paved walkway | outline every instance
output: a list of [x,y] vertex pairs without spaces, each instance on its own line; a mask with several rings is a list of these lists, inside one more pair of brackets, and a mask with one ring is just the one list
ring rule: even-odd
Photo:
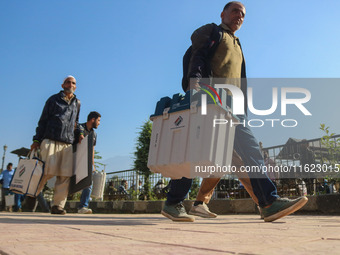
[[106,254],[139,254],[253,254],[340,254],[340,216],[289,216],[273,223],[265,223],[256,215],[224,215],[214,219],[207,219],[197,218],[194,223],[175,223],[158,214],[102,214],[86,215],[68,214],[63,216],[38,213],[4,213],[0,214],[0,254],[46,254],[50,255],[57,254]]

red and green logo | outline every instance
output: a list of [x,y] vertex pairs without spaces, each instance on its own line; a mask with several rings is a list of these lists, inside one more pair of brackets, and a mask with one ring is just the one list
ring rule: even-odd
[[174,123],[175,123],[176,126],[179,126],[183,120],[184,119],[180,116],[179,116]]
[[[221,105],[222,105],[222,102],[220,97],[215,89],[209,85],[205,84],[201,82],[199,84],[204,86],[210,89],[217,97]],[[201,90],[205,92],[211,97],[214,102],[215,106],[217,103],[213,95],[208,90],[203,88],[204,87],[200,87]]]
[[25,170],[25,167],[23,167],[19,172],[19,177],[20,177],[24,174]]

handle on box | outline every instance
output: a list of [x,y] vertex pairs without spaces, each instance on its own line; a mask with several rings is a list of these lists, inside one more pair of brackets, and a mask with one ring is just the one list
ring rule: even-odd
[[40,158],[40,149],[35,149],[31,151],[30,151],[27,156],[28,159],[33,159],[34,155],[35,156],[38,158]]
[[169,117],[169,113],[168,113],[170,109],[171,108],[165,108],[163,112],[163,119],[168,119]]

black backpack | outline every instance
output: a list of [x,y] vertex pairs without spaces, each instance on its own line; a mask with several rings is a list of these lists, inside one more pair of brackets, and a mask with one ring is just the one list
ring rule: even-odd
[[[213,27],[214,27],[210,35],[209,42],[207,42],[208,54],[207,62],[211,59],[215,52],[220,41],[221,37],[220,32],[222,31],[221,28],[214,23],[212,23]],[[182,85],[182,89],[183,89],[185,93],[188,89],[190,80],[189,74],[189,66],[192,54],[192,46],[190,46],[186,51],[183,57],[183,70]],[[209,76],[211,72],[210,68],[210,64],[206,62],[205,69],[206,70],[202,70],[202,74],[203,78],[207,78],[204,76]]]

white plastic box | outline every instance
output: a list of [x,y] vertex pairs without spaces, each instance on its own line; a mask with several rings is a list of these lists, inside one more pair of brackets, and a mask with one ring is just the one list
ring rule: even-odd
[[[234,122],[238,121],[227,108],[209,101],[206,108],[207,112],[206,116],[201,114],[201,93],[195,93],[189,90],[184,97],[179,94],[175,94],[172,99],[165,97],[160,100],[157,104],[155,112],[150,118],[153,122],[148,161],[148,166],[152,172],[159,173],[166,177],[170,177],[173,179],[201,177],[219,177],[226,174],[222,171],[209,176],[207,169],[211,169],[221,167],[227,167],[231,165],[235,131],[235,125],[231,126],[229,123],[232,118]],[[219,124],[214,126],[214,120],[228,120],[228,124]],[[222,101],[226,101],[227,96],[225,91],[221,89],[220,93]]]

